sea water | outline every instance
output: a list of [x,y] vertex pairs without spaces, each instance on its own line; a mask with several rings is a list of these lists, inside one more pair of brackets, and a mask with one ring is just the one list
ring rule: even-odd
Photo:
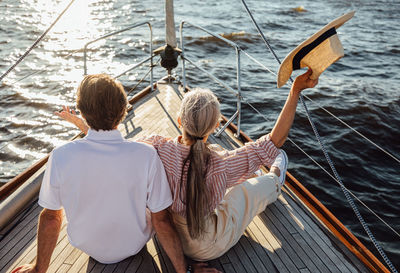
[[[273,49],[281,60],[297,45],[333,19],[352,10],[356,11],[355,17],[337,30],[346,55],[320,76],[318,87],[302,92],[313,101],[306,101],[324,143],[346,187],[397,231],[400,232],[400,164],[325,112],[329,111],[375,143],[400,159],[400,1],[349,1],[345,0],[263,1],[248,0],[248,4]],[[83,75],[83,47],[85,43],[110,32],[119,30],[136,23],[148,21],[153,25],[154,48],[164,45],[164,1],[130,1],[126,0],[106,1],[81,1],[77,0],[28,57],[0,83],[0,182],[4,183],[47,154],[56,146],[64,143],[78,132],[76,128],[54,116],[53,112],[61,109],[63,105],[74,105],[76,87]],[[175,21],[177,26],[183,20],[205,27],[232,40],[276,74],[279,66],[257,33],[240,1],[202,1],[175,1]],[[70,1],[26,0],[2,0],[0,6],[0,73],[4,73],[49,26]],[[268,132],[272,127],[284,103],[289,90],[289,85],[276,89],[276,77],[241,54],[241,87],[243,97],[265,116],[257,115],[247,103],[242,105],[242,129],[254,139]],[[290,159],[289,170],[353,232],[371,249],[373,248],[336,182],[288,140],[284,146]],[[88,52],[88,73],[105,73],[116,75],[149,55],[149,31],[146,25],[91,45]],[[236,89],[236,56],[233,48],[192,27],[184,26],[185,55]],[[294,124],[288,137],[324,168],[330,171],[310,126],[303,107],[299,105]],[[357,202],[370,227],[395,265],[400,269],[400,238]],[[209,87],[220,97],[223,114],[230,116],[236,111],[236,97],[187,63],[187,84],[192,87]],[[126,88],[133,87],[149,67],[143,66],[120,78]],[[158,66],[155,70],[155,78],[163,77],[166,72]],[[181,79],[180,66],[173,72]],[[139,88],[148,84],[148,77]]]

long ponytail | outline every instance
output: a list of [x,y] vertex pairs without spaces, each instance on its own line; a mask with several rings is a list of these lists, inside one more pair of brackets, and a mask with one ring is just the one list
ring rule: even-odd
[[200,237],[205,231],[205,218],[209,208],[209,194],[205,183],[208,163],[210,159],[210,151],[206,145],[202,140],[195,140],[195,144],[191,145],[189,154],[184,162],[184,166],[189,164],[187,172],[186,189],[186,194],[185,198],[186,202],[186,219],[190,236],[194,239]]
[[186,188],[185,202],[186,208],[186,219],[190,236],[194,239],[201,237],[205,233],[206,227],[206,218],[210,212],[210,198],[206,183],[206,177],[211,161],[211,152],[207,144],[203,142],[203,138],[214,130],[220,116],[219,103],[214,95],[210,90],[204,89],[194,89],[186,95],[182,102],[180,114],[185,137],[193,143],[190,147],[190,151],[187,157],[184,161],[182,171],[181,190],[183,182],[184,172],[187,165]]

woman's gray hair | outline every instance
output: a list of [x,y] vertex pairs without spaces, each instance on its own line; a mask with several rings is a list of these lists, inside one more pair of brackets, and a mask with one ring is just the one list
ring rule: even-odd
[[183,181],[185,167],[189,164],[187,168],[187,177],[185,186],[186,190],[185,200],[182,200],[186,207],[186,219],[190,236],[194,239],[201,237],[206,231],[206,216],[210,213],[209,192],[206,185],[206,177],[211,160],[211,152],[206,143],[203,142],[203,138],[213,132],[217,124],[220,117],[220,112],[219,103],[215,95],[208,89],[201,89],[197,88],[186,94],[182,102],[179,114],[185,137],[191,139],[192,143],[189,154],[183,163],[181,181],[181,190],[185,181]]
[[216,97],[210,89],[195,88],[191,91],[187,93],[182,101],[179,115],[181,119],[182,126],[190,136],[197,137],[203,137],[213,132],[217,124],[220,117],[220,110],[219,103]]

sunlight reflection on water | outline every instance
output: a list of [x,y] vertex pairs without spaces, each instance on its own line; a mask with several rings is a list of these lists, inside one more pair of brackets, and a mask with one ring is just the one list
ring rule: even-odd
[[[398,19],[400,8],[391,1],[349,1],[345,0],[327,1],[304,0],[301,4],[307,12],[297,12],[292,9],[299,6],[298,0],[266,1],[248,0],[249,4],[276,53],[281,59],[301,41],[332,19],[353,9],[357,10],[356,16],[338,32],[347,55],[320,77],[320,88],[306,92],[315,100],[386,148],[398,153],[400,98],[399,94],[400,40]],[[83,53],[81,49],[85,43],[108,33],[148,19],[153,25],[154,47],[164,45],[163,1],[155,0],[142,1],[134,0],[76,0],[71,8],[48,35],[0,86],[0,157],[1,183],[10,179],[37,159],[79,131],[72,126],[54,117],[53,113],[63,104],[74,105],[75,90],[83,75]],[[382,214],[390,219],[393,212],[399,213],[398,189],[387,187],[375,201],[375,191],[381,187],[377,180],[398,182],[398,166],[360,141],[311,103],[310,109],[333,155],[345,182],[373,206],[379,207]],[[21,0],[1,0],[0,5],[0,60],[0,72],[5,71],[41,34],[67,5],[69,0]],[[176,24],[183,20],[198,24],[218,33],[224,33],[274,71],[279,67],[260,39],[239,1],[204,1],[175,1]],[[244,95],[271,119],[266,123],[243,104],[242,127],[253,139],[271,128],[289,89],[275,89],[275,76],[265,73],[245,57],[242,60],[242,90]],[[88,52],[88,72],[117,74],[148,55],[148,30],[144,27],[92,45]],[[235,61],[234,50],[191,28],[185,31],[187,55],[232,86],[236,85]],[[351,229],[363,234],[347,209],[342,195],[334,183],[318,172],[296,149],[285,144],[290,154],[292,171],[322,201],[336,211]],[[187,80],[190,86],[210,87],[221,97],[223,114],[230,115],[234,112],[235,99],[218,85],[188,65]],[[299,106],[291,136],[323,163],[303,110]],[[143,67],[121,78],[124,85],[133,86],[149,67]],[[11,84],[31,73],[37,68],[41,72],[15,84]],[[374,222],[374,228],[381,230],[380,236],[385,238],[385,229]],[[393,218],[392,223],[399,225],[399,221]],[[383,206],[381,200],[392,205]],[[385,193],[393,189],[393,194]],[[390,244],[395,250],[396,244]]]

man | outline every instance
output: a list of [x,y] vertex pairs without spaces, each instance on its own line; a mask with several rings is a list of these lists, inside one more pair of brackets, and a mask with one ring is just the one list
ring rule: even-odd
[[[37,244],[37,257],[35,263],[16,268],[13,272],[47,272],[62,224],[62,210],[64,208],[68,224],[67,231],[69,240],[72,245],[80,249],[98,261],[104,263],[116,263],[139,252],[151,237],[153,227],[161,243],[177,272],[188,272],[180,241],[172,224],[167,209],[172,203],[171,194],[162,164],[154,148],[148,145],[125,140],[116,128],[126,115],[127,98],[122,85],[105,74],[85,76],[78,89],[77,96],[77,106],[90,128],[86,137],[66,144],[54,149],[49,158],[39,197],[39,204],[44,208],[39,217]],[[195,269],[199,272],[217,272],[217,270],[206,268],[204,264],[198,264]]]

